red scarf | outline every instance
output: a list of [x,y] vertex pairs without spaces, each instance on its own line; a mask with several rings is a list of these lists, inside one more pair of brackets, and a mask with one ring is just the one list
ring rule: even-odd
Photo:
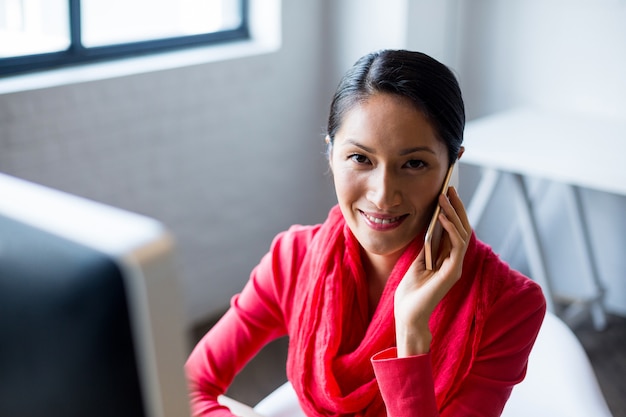
[[[290,332],[291,336],[287,364],[287,372],[306,414],[310,416],[337,416],[341,415],[384,416],[385,410],[370,360],[373,355],[395,345],[395,329],[393,317],[393,301],[395,289],[422,247],[419,237],[405,249],[391,273],[373,317],[369,318],[368,284],[361,264],[360,247],[344,220],[339,208],[335,206],[312,242],[299,272]],[[441,410],[468,372],[478,344],[484,321],[484,308],[487,304],[487,291],[482,291],[482,275],[471,271],[481,271],[483,256],[479,256],[477,240],[473,237],[466,254],[463,276],[437,307],[431,317],[430,326],[433,336],[431,347],[437,404]]]

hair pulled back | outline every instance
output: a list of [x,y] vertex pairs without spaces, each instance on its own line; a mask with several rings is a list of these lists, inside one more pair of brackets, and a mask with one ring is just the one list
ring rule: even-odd
[[456,159],[462,143],[465,120],[465,111],[461,91],[456,78],[449,68],[424,53],[402,50],[381,50],[364,56],[357,61],[341,80],[331,103],[327,134],[332,145],[346,113],[356,105],[367,100],[371,96],[377,93],[386,93],[405,98],[424,114],[438,134],[438,138],[445,144],[448,150],[449,163],[453,163]]

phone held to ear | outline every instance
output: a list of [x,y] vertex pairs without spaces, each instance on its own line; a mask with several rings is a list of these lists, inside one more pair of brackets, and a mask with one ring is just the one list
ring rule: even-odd
[[[426,232],[424,245],[426,269],[433,270],[435,266],[436,257],[438,255],[440,242],[442,237],[443,229],[438,219],[441,209],[440,205],[437,204]],[[458,177],[455,171],[456,163],[455,163],[450,166],[448,170],[440,192],[440,194],[446,195],[450,184],[457,187]]]

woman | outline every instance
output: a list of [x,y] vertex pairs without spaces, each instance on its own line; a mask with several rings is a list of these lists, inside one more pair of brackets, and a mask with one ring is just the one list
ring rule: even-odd
[[[268,341],[287,334],[290,339],[286,371],[306,415],[413,416],[499,416],[514,385],[523,379],[529,354],[545,314],[545,301],[538,285],[507,266],[473,234],[463,205],[454,187],[445,195],[438,195],[447,170],[463,153],[464,106],[458,82],[446,66],[418,52],[385,50],[365,56],[344,76],[332,101],[326,139],[338,202],[322,225],[293,227],[276,237],[269,252],[255,269],[242,293],[233,298],[231,308],[195,348],[186,364],[195,415],[226,416],[231,414],[217,404],[216,397],[224,392],[235,375]],[[424,233],[437,202],[441,207],[442,243],[432,271],[425,268]]]

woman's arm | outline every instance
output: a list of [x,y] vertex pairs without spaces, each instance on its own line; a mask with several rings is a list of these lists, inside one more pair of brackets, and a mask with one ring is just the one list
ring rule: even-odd
[[272,312],[273,308],[260,293],[264,287],[258,276],[253,276],[240,295],[233,297],[230,309],[196,346],[185,364],[191,399],[192,416],[232,416],[229,410],[218,402],[218,397],[226,392],[235,376],[264,345],[282,334],[280,323]]
[[506,291],[491,308],[482,333],[479,350],[460,388],[455,391],[453,400],[447,399],[440,411],[435,404],[436,383],[431,366],[431,354],[441,354],[441,352],[430,353],[432,337],[430,326],[430,319],[436,307],[461,277],[465,256],[472,234],[466,212],[456,190],[451,187],[446,198],[441,195],[439,201],[444,214],[439,217],[445,231],[434,271],[426,270],[423,249],[406,273],[395,292],[394,304],[397,350],[383,352],[373,358],[377,378],[390,417],[410,415],[421,417],[442,416],[499,416],[513,386],[523,379],[528,356],[537,334],[545,313],[545,300],[538,285],[515,272],[511,276],[493,277],[504,280],[519,280],[517,284],[509,283],[510,291]]
[[192,414],[196,416],[232,416],[228,408],[218,403],[218,396],[224,394],[237,373],[269,342],[287,333],[287,322],[290,316],[292,295],[292,284],[309,242],[317,229],[309,227],[294,227],[289,231],[279,235],[272,244],[270,251],[253,271],[248,282],[240,294],[234,296],[231,301],[231,307],[215,326],[206,334],[193,350],[185,366],[190,391]]
[[474,416],[489,417],[499,416],[514,386],[523,380],[526,370],[527,360],[545,314],[545,300],[539,286],[529,280],[521,291],[505,293],[493,307],[485,326],[477,355],[474,359],[469,374],[465,377],[456,393],[447,401],[442,410],[438,410],[435,398],[436,383],[431,366],[431,353],[398,358],[394,348],[384,351],[375,356],[372,361],[381,393],[385,402],[389,417],[411,416],[416,417],[470,417]]

